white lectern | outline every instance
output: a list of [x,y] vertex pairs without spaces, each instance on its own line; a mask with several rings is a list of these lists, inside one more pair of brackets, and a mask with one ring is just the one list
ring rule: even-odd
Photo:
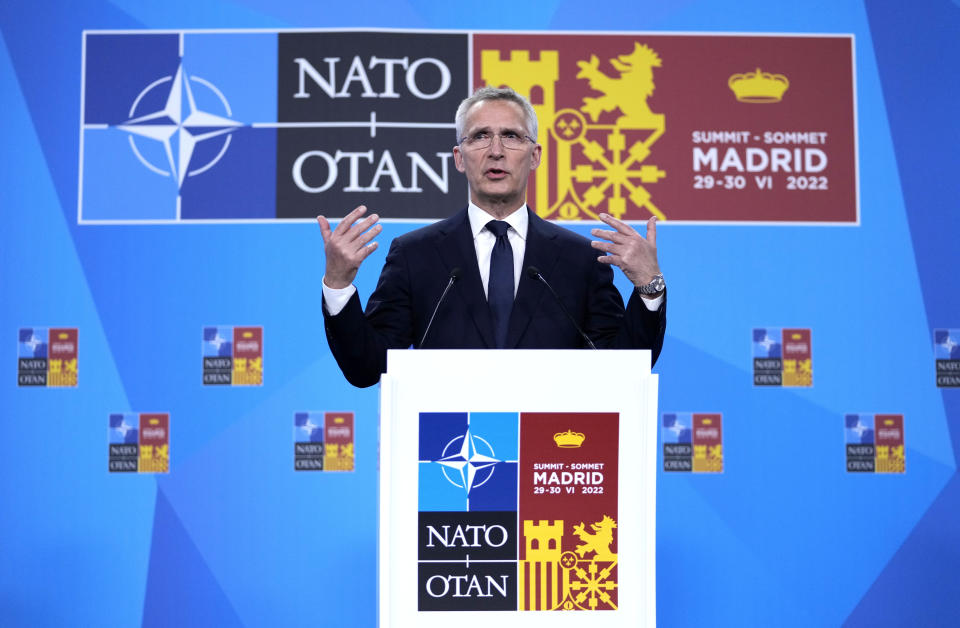
[[496,627],[579,626],[642,627],[655,625],[655,513],[657,376],[650,373],[649,351],[523,350],[401,350],[388,353],[388,370],[381,380],[379,551],[379,622],[384,627],[480,626],[495,622]]

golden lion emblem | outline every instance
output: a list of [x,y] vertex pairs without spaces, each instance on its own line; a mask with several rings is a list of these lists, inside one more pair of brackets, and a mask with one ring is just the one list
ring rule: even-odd
[[580,70],[576,77],[588,79],[590,88],[605,93],[602,97],[587,97],[583,99],[584,104],[581,110],[597,122],[601,113],[612,111],[619,107],[623,115],[618,118],[618,124],[630,128],[650,128],[662,123],[662,114],[653,114],[646,101],[654,92],[653,68],[662,66],[661,58],[647,46],[634,41],[634,49],[630,54],[622,55],[610,59],[611,65],[620,73],[620,77],[610,77],[599,69],[599,59],[593,54],[589,61],[579,61],[577,64]]
[[609,550],[613,540],[613,531],[617,526],[616,522],[605,514],[601,521],[589,525],[595,533],[587,532],[583,522],[573,527],[574,534],[584,542],[579,544],[574,550],[582,559],[587,552],[595,552],[594,561],[613,561],[617,560],[617,555]]

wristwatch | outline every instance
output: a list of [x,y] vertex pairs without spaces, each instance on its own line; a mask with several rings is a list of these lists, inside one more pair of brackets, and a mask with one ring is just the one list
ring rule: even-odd
[[638,291],[642,294],[648,295],[657,293],[665,290],[665,283],[663,273],[657,273],[653,278],[653,279],[650,283],[637,287]]

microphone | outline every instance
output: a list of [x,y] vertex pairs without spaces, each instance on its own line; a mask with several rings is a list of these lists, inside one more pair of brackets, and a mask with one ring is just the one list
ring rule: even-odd
[[449,274],[449,279],[447,284],[438,300],[421,340],[419,347],[422,348],[429,332],[438,310],[442,302],[450,289],[455,282],[461,275],[461,269],[458,267],[454,267]]
[[580,327],[564,305],[556,293],[547,281],[542,275],[537,267],[531,265],[526,268],[527,275],[531,278],[542,282],[553,296],[563,312],[571,323],[583,338],[591,349],[598,349],[591,340]]

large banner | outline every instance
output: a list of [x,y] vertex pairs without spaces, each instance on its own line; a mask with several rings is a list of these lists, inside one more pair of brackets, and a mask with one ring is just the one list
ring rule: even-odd
[[565,220],[596,220],[600,211],[634,222],[655,215],[664,221],[851,224],[859,223],[852,36],[494,33],[490,32],[341,31],[257,31],[85,32],[84,37],[79,219],[82,224],[285,220],[342,215],[363,202],[387,220],[429,221],[449,216],[467,203],[466,180],[453,168],[454,114],[460,101],[479,85],[509,85],[528,98],[537,110],[544,162],[531,176],[528,201],[541,217]]

